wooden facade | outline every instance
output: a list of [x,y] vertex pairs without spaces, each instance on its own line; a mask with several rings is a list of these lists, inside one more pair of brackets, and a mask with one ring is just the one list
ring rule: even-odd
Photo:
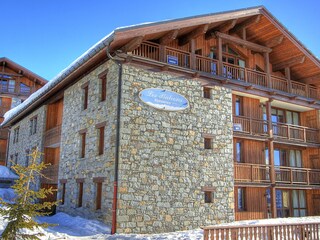
[[[4,115],[10,109],[26,99],[26,98],[46,84],[46,80],[27,69],[21,66],[7,58],[0,58],[0,123],[3,121]],[[8,129],[0,129],[0,165],[6,165],[6,153],[8,134]]]

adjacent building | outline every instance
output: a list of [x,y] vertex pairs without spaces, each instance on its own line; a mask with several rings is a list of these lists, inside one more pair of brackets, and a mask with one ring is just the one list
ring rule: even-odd
[[152,233],[190,229],[205,225],[228,222],[236,220],[315,215],[319,214],[320,189],[319,120],[320,98],[319,90],[320,78],[320,61],[262,6],[245,9],[127,27],[116,29],[86,52],[58,76],[17,108],[5,120],[2,126],[10,128],[9,156],[19,156],[17,163],[28,164],[27,153],[37,146],[45,153],[42,160],[52,165],[45,172],[49,179],[40,179],[41,187],[58,187],[58,195],[51,197],[61,199],[58,211],[99,219],[112,226],[112,232],[131,233]]
[[[46,84],[47,81],[43,78],[5,57],[1,57],[0,60],[0,122],[2,122],[4,118],[4,114],[11,109],[15,107],[21,103],[34,92]],[[0,165],[5,165],[8,134],[8,129],[0,129]]]

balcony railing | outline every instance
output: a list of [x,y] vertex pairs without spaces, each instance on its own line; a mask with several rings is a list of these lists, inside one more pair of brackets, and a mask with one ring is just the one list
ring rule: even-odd
[[250,84],[260,86],[268,89],[275,90],[309,98],[320,99],[320,94],[319,89],[314,86],[276,76],[270,76],[270,82],[268,82],[268,77],[266,73],[250,69],[227,63],[223,63],[221,69],[220,66],[219,61],[210,58],[195,54],[193,60],[193,55],[189,52],[166,46],[161,46],[158,44],[150,42],[145,42],[132,52],[133,55],[158,61],[181,67],[195,70],[201,72],[208,73],[214,75],[219,75],[228,79],[237,80]]
[[320,170],[311,169],[305,168],[296,168],[292,167],[276,166],[275,169],[276,182],[278,183],[291,184],[297,184],[316,185],[320,185]]
[[220,225],[214,226],[202,227],[203,231],[203,240],[228,240],[243,239],[247,239],[254,240],[252,239],[267,240],[273,239],[290,240],[294,240],[292,239],[301,240],[316,240],[320,239],[320,223],[315,221],[316,222],[309,222],[305,221],[300,223],[271,223],[263,224],[263,223],[250,225],[242,223],[238,223],[233,225]]
[[[319,130],[317,129],[301,126],[283,123],[272,123],[272,128],[274,137],[280,139],[284,139],[297,142],[310,143],[320,143],[319,136]],[[233,116],[234,132],[238,132],[246,134],[254,135],[267,136],[268,126],[268,121],[259,119],[251,118],[243,116]]]
[[61,125],[57,126],[48,130],[44,133],[44,146],[46,147],[50,147],[59,145],[61,140]]
[[239,182],[243,182],[258,183],[270,182],[270,172],[269,174],[270,169],[268,165],[253,164],[245,163],[236,163],[234,166],[234,170],[235,180]]
[[[275,166],[275,182],[279,184],[285,184],[308,185],[320,185],[320,170],[316,169],[279,166]],[[236,182],[249,183],[270,183],[270,176],[271,166],[262,164],[240,163],[234,163],[234,174]]]

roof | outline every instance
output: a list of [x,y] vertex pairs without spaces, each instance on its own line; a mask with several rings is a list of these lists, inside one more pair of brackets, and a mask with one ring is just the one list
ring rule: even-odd
[[[54,95],[61,89],[69,84],[71,84],[80,76],[102,61],[108,58],[106,50],[114,51],[120,48],[135,38],[141,36],[145,39],[158,39],[173,30],[179,29],[179,33],[177,37],[181,37],[193,31],[203,24],[210,24],[209,28],[213,28],[220,24],[233,19],[237,19],[238,23],[243,23],[250,18],[257,15],[263,16],[262,21],[266,29],[252,27],[248,27],[248,30],[256,42],[264,44],[270,39],[269,33],[285,35],[284,46],[276,46],[279,50],[271,52],[270,59],[274,62],[280,62],[285,60],[275,53],[285,51],[287,46],[294,46],[295,51],[290,51],[283,57],[298,56],[303,53],[307,58],[303,67],[307,67],[312,70],[310,74],[320,73],[320,62],[314,55],[267,10],[262,6],[243,9],[196,16],[143,24],[121,27],[116,29],[93,46],[73,62],[47,84],[29,97],[26,101],[10,111],[6,113],[5,118],[1,126],[7,127],[21,118],[37,107],[43,104],[44,100]],[[292,70],[298,80],[301,72],[307,75],[306,71],[301,71],[298,67]]]
[[5,57],[1,57],[0,60],[0,65],[6,64],[5,65],[10,68],[16,72],[18,72],[22,75],[30,79],[35,81],[40,85],[42,86],[46,84],[48,81],[40,76],[36,74],[28,69]]

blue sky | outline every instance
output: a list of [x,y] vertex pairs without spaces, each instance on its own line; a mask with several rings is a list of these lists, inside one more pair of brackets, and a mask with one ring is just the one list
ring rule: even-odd
[[104,0],[56,0],[52,1],[46,0],[3,0],[0,5],[2,10],[1,17],[0,57],[7,57],[43,77],[50,80],[90,47],[117,27],[132,25],[147,22],[154,22],[164,20],[238,9],[263,5],[316,56],[320,57],[320,29],[319,24],[320,0],[314,0],[225,0],[159,0],[155,1],[145,0],[124,0],[120,1]]

